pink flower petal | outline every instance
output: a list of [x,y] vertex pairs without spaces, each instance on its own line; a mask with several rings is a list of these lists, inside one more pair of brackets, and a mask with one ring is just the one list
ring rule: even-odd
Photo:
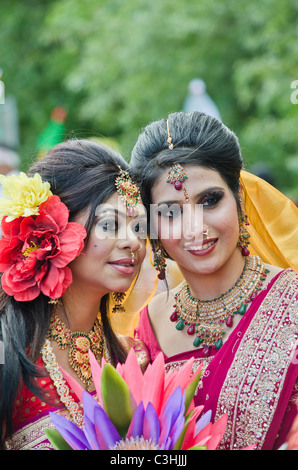
[[166,402],[169,397],[179,385],[183,391],[185,391],[190,382],[199,374],[201,373],[202,363],[198,368],[195,373],[192,374],[192,371],[194,360],[193,356],[176,372],[170,375],[168,374],[166,375],[165,384],[164,402]]
[[74,392],[78,399],[82,402],[83,400],[83,393],[84,389],[77,380],[73,377],[66,371],[60,366],[59,367],[65,379],[71,388]]
[[101,387],[101,376],[103,368],[106,362],[104,358],[102,358],[102,365],[99,364],[91,350],[89,350],[89,357],[91,368],[93,381],[95,386],[96,391],[99,403],[102,404]]
[[143,402],[146,409],[148,403],[151,402],[155,409],[158,415],[160,414],[164,396],[164,384],[165,380],[164,361],[164,357],[162,352],[158,354],[153,363],[148,366],[144,374],[143,395]]
[[198,417],[201,413],[204,407],[205,406],[197,406],[193,411],[191,416],[189,419],[187,428],[183,442],[182,446],[182,450],[185,450],[196,445],[198,445],[197,443],[206,437],[205,433],[203,433],[203,429],[197,436],[195,436],[196,422]]
[[123,371],[123,377],[125,381],[129,387],[132,394],[135,400],[137,405],[142,401],[142,393],[144,382],[144,377],[137,359],[135,352],[133,348],[131,348],[127,357]]

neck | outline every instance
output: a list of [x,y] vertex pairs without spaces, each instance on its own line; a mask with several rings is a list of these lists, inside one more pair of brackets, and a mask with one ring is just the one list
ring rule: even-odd
[[219,269],[212,272],[197,273],[186,271],[182,266],[180,269],[186,282],[189,285],[192,296],[201,300],[211,300],[218,297],[229,290],[238,280],[243,270],[245,262],[240,250],[236,249],[232,256]]
[[63,305],[57,305],[56,312],[64,322],[66,320],[71,331],[78,331],[86,333],[92,329],[99,311],[101,296],[95,295],[84,295],[82,291],[77,291],[73,289],[67,289],[63,296]]

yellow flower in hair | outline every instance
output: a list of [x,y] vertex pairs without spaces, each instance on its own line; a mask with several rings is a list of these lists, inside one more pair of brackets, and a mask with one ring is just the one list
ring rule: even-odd
[[9,222],[18,217],[25,217],[39,214],[39,205],[47,199],[52,193],[50,190],[50,184],[47,182],[43,182],[39,174],[37,173],[32,177],[28,177],[25,173],[21,172],[21,173],[8,176],[0,175],[0,182],[2,185],[2,198],[0,198],[0,221],[4,216],[8,216],[6,221]]

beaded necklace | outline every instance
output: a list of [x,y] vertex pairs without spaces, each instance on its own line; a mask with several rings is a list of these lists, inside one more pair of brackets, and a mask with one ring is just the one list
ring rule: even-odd
[[244,268],[240,277],[233,287],[219,297],[212,300],[202,301],[192,296],[188,284],[184,281],[181,288],[175,297],[174,311],[170,317],[171,322],[176,322],[176,329],[181,331],[187,325],[187,334],[196,336],[193,342],[194,347],[204,346],[203,356],[209,356],[211,346],[215,346],[219,350],[223,343],[222,338],[225,333],[225,327],[231,328],[233,325],[233,319],[235,314],[244,315],[247,309],[248,304],[255,298],[262,289],[263,282],[269,272],[265,267],[258,256],[248,256],[245,260]]
[[91,331],[87,333],[77,332],[71,332],[63,322],[62,322],[57,314],[53,314],[52,316],[47,338],[57,342],[59,349],[64,349],[69,348],[68,355],[69,362],[71,366],[75,371],[82,382],[85,384],[87,391],[89,391],[92,383],[92,376],[88,352],[90,348],[98,361],[103,356],[104,350],[104,340],[101,321],[97,318]]

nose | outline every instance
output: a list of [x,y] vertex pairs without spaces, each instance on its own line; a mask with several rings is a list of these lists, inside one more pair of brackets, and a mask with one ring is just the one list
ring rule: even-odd
[[118,248],[122,250],[125,249],[129,249],[131,253],[135,253],[134,252],[142,247],[142,244],[139,238],[133,230],[129,227],[127,227],[124,235],[119,233],[117,244]]
[[198,241],[203,239],[204,226],[203,221],[203,206],[200,204],[190,205],[192,204],[185,204],[183,211],[183,228],[182,226],[183,234],[183,239],[191,241],[195,240]]

